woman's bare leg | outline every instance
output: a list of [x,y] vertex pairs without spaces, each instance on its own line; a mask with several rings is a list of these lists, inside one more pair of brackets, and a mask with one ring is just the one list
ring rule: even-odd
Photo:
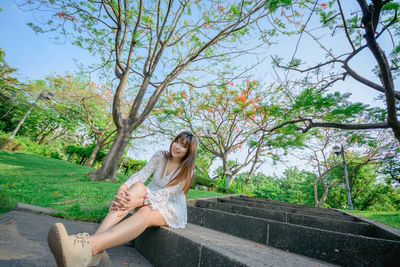
[[[108,214],[106,216],[95,233],[95,235],[105,231],[110,228],[112,227],[122,220],[131,210],[122,211],[118,210],[109,210]],[[139,182],[132,185],[128,188],[128,192],[137,197],[136,202],[139,203],[143,203],[143,198],[147,193],[146,188],[144,184]]]
[[89,237],[90,245],[91,243],[92,254],[95,255],[99,252],[128,242],[129,241],[134,239],[142,233],[147,227],[152,226],[166,226],[166,223],[162,215],[159,210],[151,210],[151,208],[147,206],[142,206],[144,207],[139,208],[137,212],[127,219],[116,225],[104,231]]

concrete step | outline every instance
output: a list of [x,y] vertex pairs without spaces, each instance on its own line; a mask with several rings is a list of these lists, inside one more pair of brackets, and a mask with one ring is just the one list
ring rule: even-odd
[[253,202],[236,198],[219,198],[215,200],[223,203],[234,204],[249,207],[254,207],[268,210],[272,210],[284,212],[288,212],[294,214],[309,216],[320,217],[338,220],[354,222],[358,222],[358,219],[354,217],[336,212],[334,214],[325,212],[309,210],[299,209],[294,207],[290,207],[278,205],[271,204],[267,203]]
[[184,229],[176,229],[165,227],[147,229],[135,242],[135,248],[151,262],[155,266],[164,266],[168,267],[175,266],[193,266],[197,267],[202,266],[210,266],[214,267],[223,266],[237,267],[242,266],[300,266],[334,266],[334,265],[315,259],[310,258],[274,248],[263,244],[244,239],[193,224],[189,223]]
[[328,218],[296,214],[282,211],[268,210],[259,208],[249,207],[233,204],[204,200],[200,200],[196,202],[196,207],[205,208],[221,211],[249,216],[282,222],[328,230],[365,236],[376,237],[375,227],[374,225],[362,222],[358,223],[354,222],[337,220]]
[[192,201],[188,207],[188,221],[192,223],[235,236],[277,248],[335,264],[347,266],[390,266],[394,263],[400,266],[400,257],[398,257],[400,249],[400,244],[399,237],[395,236],[394,240],[368,237],[360,235],[348,234],[309,227],[271,220],[205,208],[196,207]]
[[237,196],[231,196],[230,199],[234,199],[248,201],[252,202],[261,203],[277,206],[288,207],[297,209],[301,210],[314,211],[320,213],[324,213],[336,215],[343,215],[343,212],[339,211],[335,209],[323,208],[313,206],[303,205],[292,203],[268,199],[264,199],[246,196],[247,195],[239,195]]

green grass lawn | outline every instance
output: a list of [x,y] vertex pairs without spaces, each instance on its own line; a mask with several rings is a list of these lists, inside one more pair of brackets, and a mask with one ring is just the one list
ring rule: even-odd
[[[88,167],[81,166],[64,161],[49,158],[34,154],[8,152],[0,151],[0,213],[6,212],[12,209],[19,202],[50,208],[57,210],[56,215],[64,218],[98,222],[106,215],[109,206],[118,188],[128,177],[121,174],[118,182],[93,182],[84,174],[94,170]],[[186,198],[194,198],[219,195],[224,195],[214,192],[198,191],[190,189]]]
[[395,212],[375,211],[351,211],[351,213],[366,218],[383,223],[387,225],[389,225],[393,227],[400,228],[400,212]]

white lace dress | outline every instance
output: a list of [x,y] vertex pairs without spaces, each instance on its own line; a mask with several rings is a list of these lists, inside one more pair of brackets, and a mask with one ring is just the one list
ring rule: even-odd
[[185,181],[172,186],[166,186],[173,177],[172,176],[173,170],[168,176],[161,172],[166,161],[161,151],[157,151],[146,165],[142,169],[131,176],[125,183],[128,187],[135,183],[147,181],[151,174],[154,172],[153,179],[146,188],[147,190],[147,196],[151,203],[150,207],[154,210],[158,209],[163,216],[165,221],[170,227],[177,228],[185,228],[187,221],[187,211],[185,194],[184,194],[183,189]]

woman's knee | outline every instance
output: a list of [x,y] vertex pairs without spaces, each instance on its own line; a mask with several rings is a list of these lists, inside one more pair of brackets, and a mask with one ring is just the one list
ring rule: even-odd
[[129,187],[128,190],[130,192],[143,193],[141,194],[145,195],[147,194],[147,190],[145,185],[143,183],[139,182],[138,182],[134,184]]

